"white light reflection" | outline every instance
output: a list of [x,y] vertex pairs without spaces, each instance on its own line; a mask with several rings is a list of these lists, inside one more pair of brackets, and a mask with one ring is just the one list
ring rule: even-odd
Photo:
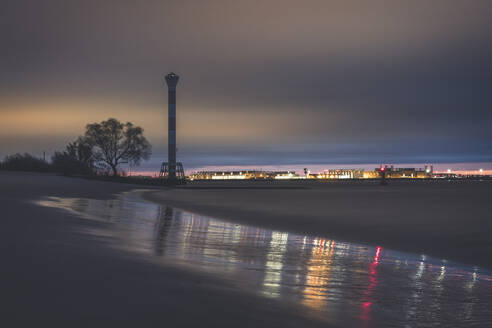
[[269,297],[280,297],[280,292],[279,294],[282,278],[283,258],[286,250],[286,246],[288,237],[288,233],[272,232],[272,236],[266,256],[265,271],[265,276],[263,282],[263,287],[262,294]]
[[441,267],[439,277],[438,275],[437,279],[440,283],[444,278],[446,273],[446,269],[445,265],[442,265]]
[[[232,282],[235,286],[273,298],[298,302],[299,310],[310,315],[318,314],[328,320],[346,313],[347,309],[354,309],[354,304],[362,304],[362,316],[368,326],[379,327],[381,323],[378,318],[382,309],[393,314],[397,321],[388,320],[395,327],[404,320],[411,326],[417,326],[424,320],[431,326],[446,326],[450,318],[458,320],[457,326],[475,325],[484,327],[484,318],[490,317],[492,276],[486,271],[474,271],[470,268],[427,257],[388,250],[384,250],[384,259],[380,260],[381,250],[374,252],[372,247],[350,243],[342,243],[315,237],[284,233],[245,225],[235,224],[141,201],[131,195],[124,195],[116,200],[109,201],[80,199],[48,199],[38,203],[44,206],[62,208],[87,218],[112,223],[89,233],[109,238],[107,244],[112,247],[123,248],[135,252],[152,255],[152,261],[163,262],[167,265],[180,265],[190,269],[210,273],[219,278]],[[457,299],[461,302],[459,308],[455,307]],[[357,305],[357,319],[361,312]]]

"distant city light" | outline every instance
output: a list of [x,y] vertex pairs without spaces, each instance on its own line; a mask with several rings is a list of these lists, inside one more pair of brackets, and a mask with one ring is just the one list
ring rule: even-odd
[[460,169],[444,169],[435,173],[432,166],[425,166],[420,168],[412,167],[398,167],[380,164],[371,170],[347,168],[331,169],[325,169],[315,173],[306,168],[303,172],[299,174],[292,170],[278,171],[253,170],[221,171],[197,171],[188,175],[188,178],[194,180],[225,180],[237,179],[256,180],[288,180],[295,179],[332,180],[355,179],[420,179],[437,179],[446,178],[451,179],[472,178],[481,178],[489,176],[490,172],[487,168],[476,168],[465,171]]

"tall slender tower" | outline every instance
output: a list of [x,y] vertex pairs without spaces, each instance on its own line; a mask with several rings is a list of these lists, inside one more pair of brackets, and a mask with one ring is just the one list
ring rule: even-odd
[[165,76],[165,80],[167,84],[168,88],[168,178],[169,182],[176,182],[176,88],[179,78],[179,76],[172,72]]

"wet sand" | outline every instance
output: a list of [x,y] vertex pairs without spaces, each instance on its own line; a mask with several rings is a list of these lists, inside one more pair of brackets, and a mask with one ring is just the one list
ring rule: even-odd
[[433,256],[492,269],[492,220],[490,196],[492,192],[492,181],[447,181],[443,180],[423,181],[390,181],[388,186],[380,186],[377,182],[363,181],[324,183],[314,182],[197,182],[181,188],[148,192],[144,197],[152,201],[219,218],[275,229],[361,243]]
[[108,229],[91,229],[84,232],[94,236],[111,236],[108,247],[124,250],[137,257],[148,256],[156,263],[180,267],[192,272],[211,274],[244,293],[251,293],[280,303],[295,304],[296,310],[310,317],[325,321],[327,326],[346,327],[487,327],[492,320],[492,272],[478,268],[429,257],[382,248],[305,235],[290,233],[230,222],[176,209],[167,205],[160,205],[141,199],[142,190],[120,193],[115,199],[103,200],[66,197],[49,197],[36,202],[41,206],[61,209],[80,215],[88,220],[108,223]]
[[[454,305],[456,279],[464,283],[463,291],[474,297],[470,302],[460,299],[464,316],[460,322],[482,322],[491,315],[480,306],[490,289],[489,282],[475,294],[467,292],[475,281],[473,274],[483,272],[470,266],[463,275],[459,266],[448,266],[446,261],[425,262],[418,254],[436,255],[490,268],[490,226],[488,197],[491,182],[445,182],[393,183],[383,188],[372,183],[318,184],[253,184],[247,183],[190,185],[176,190],[151,189],[142,194],[160,204],[171,205],[235,222],[246,221],[250,226],[271,227],[278,231],[293,231],[314,237],[284,237],[282,232],[267,233],[268,238],[257,240],[256,234],[232,224],[226,229],[248,232],[245,236],[254,243],[262,242],[259,252],[260,260],[255,260],[256,253],[241,253],[252,244],[237,244],[235,232],[230,246],[222,249],[221,235],[203,239],[204,227],[215,221],[186,217],[174,218],[171,227],[166,219],[145,223],[143,231],[159,231],[151,239],[153,247],[150,252],[134,252],[142,240],[128,249],[116,247],[142,229],[131,226],[146,215],[156,216],[147,210],[122,222],[125,213],[134,213],[116,200],[120,193],[143,188],[139,186],[66,178],[52,175],[0,172],[0,204],[1,208],[0,251],[3,265],[0,274],[2,307],[0,311],[2,322],[21,327],[42,323],[52,326],[153,326],[161,323],[169,326],[258,327],[326,327],[335,314],[340,318],[334,326],[344,326],[344,318],[355,319],[349,314],[352,304],[324,317],[309,314],[282,292],[278,298],[265,297],[240,288],[224,275],[199,271],[168,261],[155,262],[164,253],[168,259],[184,256],[211,255],[237,253],[243,256],[245,265],[260,263],[267,274],[261,281],[269,288],[286,290],[290,287],[277,284],[278,275],[287,277],[301,266],[305,268],[305,285],[317,293],[326,287],[327,296],[349,295],[366,286],[370,292],[363,297],[381,295],[361,304],[365,310],[382,320],[368,322],[367,327],[384,325],[386,306],[394,303],[393,289],[386,286],[387,276],[414,282],[410,287],[395,285],[404,294],[415,287],[417,297],[430,293],[429,304]],[[352,277],[344,267],[353,262],[356,287],[341,288],[344,280],[329,279],[326,286],[316,286],[323,281],[324,253],[333,256],[330,268],[340,268],[338,278]],[[366,242],[383,247],[380,260],[376,248],[350,246],[356,257],[347,257],[344,241]],[[98,211],[99,220],[89,220],[80,213],[83,204],[98,204],[95,210],[105,209],[111,216]],[[57,209],[38,202],[39,201],[78,199],[72,210]],[[417,323],[426,318],[417,310],[426,304],[415,298],[416,303],[408,308]],[[385,253],[387,248],[417,252],[416,258]],[[337,237],[337,241],[319,243],[319,236]],[[327,303],[346,304],[346,299],[325,298]],[[166,243],[156,244],[168,229]],[[380,275],[379,288],[374,286],[377,271]],[[276,266],[285,259],[284,273]],[[122,224],[132,228],[115,231]],[[450,291],[450,302],[445,301],[446,291]],[[225,270],[230,275],[232,267],[227,263]],[[452,321],[454,312],[445,315]],[[292,286],[300,288],[296,281]]]
[[111,236],[88,234],[87,230],[110,230],[110,223],[91,221],[65,211],[39,206],[32,201],[47,197],[86,197],[90,199],[109,199],[116,193],[130,190],[136,186],[66,178],[49,175],[21,173],[0,172],[0,205],[2,209],[0,223],[0,255],[3,263],[0,272],[0,323],[6,327],[26,327],[39,326],[62,327],[150,327],[161,325],[171,327],[274,327],[278,326],[295,327],[325,327],[326,324],[303,315],[293,306],[239,291],[225,281],[212,275],[200,274],[162,263],[156,264],[144,255],[139,256],[107,246],[112,242]]

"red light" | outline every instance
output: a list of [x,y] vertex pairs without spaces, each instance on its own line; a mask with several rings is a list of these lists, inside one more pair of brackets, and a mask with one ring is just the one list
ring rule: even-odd
[[375,255],[373,264],[377,264],[379,262],[380,258],[380,256],[382,248],[379,245],[376,250],[376,254]]
[[385,171],[385,168],[383,167],[381,167],[381,171]]

